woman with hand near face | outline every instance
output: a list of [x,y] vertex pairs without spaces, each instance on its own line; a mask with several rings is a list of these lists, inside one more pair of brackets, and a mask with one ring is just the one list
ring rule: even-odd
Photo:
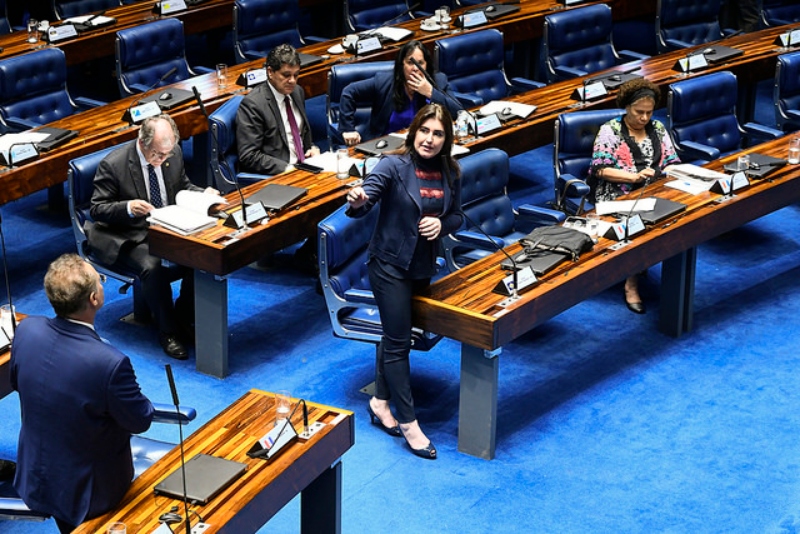
[[[638,78],[624,83],[620,88],[617,98],[618,107],[624,108],[625,114],[604,124],[600,129],[595,140],[589,182],[595,202],[613,200],[620,195],[626,194],[658,179],[669,165],[680,163],[669,134],[662,123],[651,117],[660,97],[660,87],[645,79]],[[635,313],[642,314],[646,311],[638,292],[638,275],[627,278],[625,285],[625,299],[627,307]]]
[[[450,154],[453,141],[452,117],[446,108],[435,103],[422,108],[411,123],[404,147],[399,154],[383,157],[365,179],[363,185],[352,189],[348,194],[348,217],[362,217],[380,201],[380,213],[369,247],[368,269],[371,287],[378,305],[383,331],[376,362],[376,391],[368,406],[371,421],[392,436],[403,436],[414,454],[429,459],[436,459],[436,449],[420,428],[416,418],[411,391],[409,357],[411,345],[411,306],[413,294],[428,285],[436,270],[436,258],[439,247],[438,238],[457,230],[462,224],[459,168]],[[397,416],[392,415],[389,403],[390,399],[394,402]]]
[[[428,103],[437,103],[447,107],[453,116],[460,108],[452,94],[447,97],[443,92],[449,91],[447,77],[440,72],[433,76],[430,54],[421,42],[413,40],[404,45],[397,53],[392,73],[382,73],[368,79],[353,83],[347,86],[342,93],[340,104],[339,130],[346,145],[350,146],[407,128],[418,111]],[[355,116],[357,102],[370,102],[371,108],[370,122],[363,139],[356,129]],[[414,61],[422,67],[435,82],[435,87],[417,66]]]

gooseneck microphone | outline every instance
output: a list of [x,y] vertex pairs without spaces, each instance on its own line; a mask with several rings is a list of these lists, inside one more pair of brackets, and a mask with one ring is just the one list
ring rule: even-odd
[[[214,166],[214,171],[218,178],[221,178],[223,182],[232,184],[235,188],[239,195],[242,207],[243,224],[247,227],[247,207],[244,196],[239,183],[236,174],[233,175],[233,180],[228,180],[221,171],[218,166]],[[210,117],[205,107],[199,91],[196,86],[192,86],[192,90],[202,113],[206,120],[210,122]],[[209,126],[209,130],[211,133],[214,145],[219,157],[219,145],[216,131]]]
[[640,189],[639,193],[625,218],[625,231],[623,240],[612,247],[612,249],[618,249],[630,244],[630,220],[638,202],[642,198],[644,191],[649,184],[652,177],[646,177],[643,185]]
[[160,85],[164,81],[177,71],[177,67],[173,67],[163,75],[154,83],[144,91],[146,93]]
[[184,520],[187,534],[191,534],[191,522],[189,514],[188,498],[186,482],[186,475],[184,449],[184,440],[180,418],[181,416],[180,411],[178,394],[170,364],[165,364],[165,368],[170,389],[178,421],[180,444],[180,454],[183,488]]
[[5,278],[6,291],[11,314],[12,335],[10,337],[6,331],[5,333],[7,338],[11,340],[16,330],[17,323],[13,304],[11,291],[7,257],[4,234],[2,227],[2,218],[0,214],[0,244],[2,248],[4,274]]

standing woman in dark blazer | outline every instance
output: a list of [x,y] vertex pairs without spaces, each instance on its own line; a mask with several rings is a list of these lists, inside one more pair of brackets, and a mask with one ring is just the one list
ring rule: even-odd
[[[404,45],[397,53],[392,73],[382,73],[370,78],[350,84],[343,90],[340,103],[340,118],[338,127],[345,144],[350,146],[407,128],[418,111],[428,103],[437,103],[446,106],[451,114],[456,114],[461,108],[452,93],[446,96],[444,92],[449,92],[447,77],[442,73],[433,73],[432,64],[429,52],[420,41],[412,40]],[[371,112],[369,123],[364,140],[356,129],[355,117],[356,105],[360,102],[370,102]],[[414,61],[424,68],[428,77],[415,66]],[[433,79],[435,86],[430,83],[429,79]]]
[[[450,154],[453,142],[453,120],[447,109],[439,104],[429,104],[422,108],[411,123],[404,147],[398,154],[382,158],[360,187],[355,187],[347,194],[349,217],[362,217],[380,201],[380,213],[369,247],[368,269],[370,282],[379,310],[383,331],[376,362],[376,394],[370,400],[368,408],[371,421],[393,436],[403,436],[414,454],[429,459],[436,459],[436,449],[420,428],[416,418],[410,384],[411,306],[413,294],[427,286],[435,273],[439,237],[457,230],[462,224],[459,168]],[[397,418],[393,416],[389,404],[391,398],[394,402]]]

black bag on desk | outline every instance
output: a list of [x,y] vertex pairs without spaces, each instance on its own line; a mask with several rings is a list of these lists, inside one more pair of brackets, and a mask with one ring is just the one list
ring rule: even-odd
[[594,244],[591,238],[587,234],[571,228],[565,228],[561,226],[545,226],[534,229],[528,236],[520,239],[519,243],[526,249],[533,249],[544,250],[566,254],[571,257],[572,261],[577,261],[581,253],[591,250]]

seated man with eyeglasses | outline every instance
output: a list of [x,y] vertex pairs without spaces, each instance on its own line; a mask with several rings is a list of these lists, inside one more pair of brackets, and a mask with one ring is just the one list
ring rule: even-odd
[[[136,271],[141,281],[143,294],[159,332],[159,342],[167,356],[181,360],[189,356],[180,338],[190,341],[193,336],[193,272],[187,268],[180,268],[182,281],[180,295],[173,305],[171,283],[173,276],[162,264],[160,259],[149,254],[147,217],[151,210],[174,203],[177,192],[184,190],[203,190],[190,182],[185,172],[177,127],[169,115],[163,114],[145,120],[141,125],[137,141],[126,145],[110,153],[99,165],[95,176],[90,211],[94,223],[88,222],[86,228],[89,244],[100,260],[108,264],[123,266]],[[209,188],[205,192],[218,194],[216,190]]]

